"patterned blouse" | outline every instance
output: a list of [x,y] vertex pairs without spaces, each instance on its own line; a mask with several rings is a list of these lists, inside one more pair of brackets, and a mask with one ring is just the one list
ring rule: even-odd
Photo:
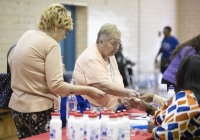
[[156,111],[154,116],[155,120],[154,124],[158,127],[153,128],[153,137],[157,140],[180,140],[182,136],[185,137],[191,138],[195,138],[196,137],[200,139],[200,106],[197,101],[194,94],[191,91],[188,90],[179,92],[166,102],[166,104],[161,107],[162,108],[157,111]]

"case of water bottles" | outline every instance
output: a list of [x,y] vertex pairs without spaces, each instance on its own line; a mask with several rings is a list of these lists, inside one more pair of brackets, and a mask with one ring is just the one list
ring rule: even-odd
[[[145,116],[143,115],[145,114],[131,114],[126,111],[126,110],[119,112],[116,113],[108,111],[105,107],[101,113],[101,117],[99,117],[99,114],[94,111],[90,111],[88,108],[82,114],[78,111],[76,111],[76,109],[69,110],[67,118],[68,119],[66,132],[66,136],[68,140],[130,140],[130,136],[135,136],[139,134],[144,136],[147,135],[148,131],[148,125],[149,117]],[[60,115],[57,113],[53,113],[50,127],[50,139],[52,140],[56,140],[61,138],[61,124]],[[131,118],[131,120],[129,115],[135,116],[135,119]],[[140,115],[138,116],[135,115]],[[53,130],[55,129],[56,131]]]
[[110,139],[115,140],[130,140],[130,122],[128,114],[126,111],[122,112],[112,113],[105,109],[101,112],[101,117],[100,119],[99,114],[94,111],[90,111],[89,109],[85,109],[87,110],[82,114],[84,115],[80,115],[80,112],[74,111],[73,109],[73,111],[69,113],[68,125],[68,129],[67,138],[71,140],[83,139],[86,140],[106,140]]

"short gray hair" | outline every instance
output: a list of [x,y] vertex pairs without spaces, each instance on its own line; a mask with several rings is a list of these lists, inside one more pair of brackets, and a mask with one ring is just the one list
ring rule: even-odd
[[98,44],[100,40],[105,40],[109,38],[111,34],[117,34],[121,35],[121,32],[120,31],[115,24],[109,23],[107,23],[103,25],[100,29],[98,33],[96,43]]

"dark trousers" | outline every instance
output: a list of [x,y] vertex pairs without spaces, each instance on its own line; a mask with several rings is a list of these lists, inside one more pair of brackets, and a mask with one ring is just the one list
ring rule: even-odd
[[11,110],[14,120],[17,131],[17,132],[19,139],[21,139],[42,133],[49,131],[49,127],[51,116],[52,109],[51,109],[40,112],[24,113],[23,113],[15,111],[16,110]]
[[170,59],[168,58],[162,58],[161,56],[161,61],[160,70],[163,75],[164,72],[167,68],[170,63]]

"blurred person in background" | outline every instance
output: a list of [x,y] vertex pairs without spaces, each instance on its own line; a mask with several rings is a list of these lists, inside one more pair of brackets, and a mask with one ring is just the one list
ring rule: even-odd
[[[200,55],[200,35],[197,35],[191,39],[177,46],[175,50],[173,52],[171,56],[171,62],[167,69],[166,70],[163,74],[162,80],[161,83],[163,84],[167,84],[167,87],[168,89],[171,84],[176,90],[176,74],[178,67],[183,59],[191,55]],[[156,101],[161,101],[163,103],[167,100],[162,98],[157,95],[153,94],[144,94],[143,93],[142,98],[148,101],[153,101],[155,103],[159,103]]]
[[75,84],[80,85],[87,85],[98,88],[108,94],[106,96],[97,98],[93,95],[84,95],[83,97],[87,99],[90,103],[92,107],[98,110],[103,107],[105,107],[109,110],[115,111],[118,107],[119,103],[118,102],[118,97],[133,97],[137,96],[137,92],[131,89],[124,88],[123,80],[118,68],[115,56],[114,55],[118,50],[121,43],[121,33],[115,24],[109,23],[105,23],[100,29],[97,36],[96,44],[90,47],[86,48],[78,58],[75,64],[75,68],[73,74]]
[[166,101],[166,102],[160,109],[144,101],[145,100],[142,96],[140,99],[136,98],[129,99],[125,105],[129,108],[133,107],[143,111],[146,111],[148,115],[154,115],[154,122],[149,122],[149,129],[153,134],[153,138],[157,140],[166,140],[164,139],[173,140],[177,139],[186,140],[199,140],[200,138],[200,83],[200,55],[187,56],[189,57],[184,58],[180,64],[176,74],[176,93],[173,97]]
[[[133,75],[133,71],[131,67],[127,67],[128,65],[133,66],[136,64],[134,63],[130,60],[124,57],[123,52],[122,54],[123,46],[122,48],[122,43],[120,43],[119,49],[115,55],[119,70],[121,75],[123,79],[124,86],[127,87],[129,86],[129,80],[128,82],[129,78],[128,80],[129,76],[128,78],[129,75]],[[131,82],[130,84],[132,84]]]
[[157,57],[161,54],[160,69],[161,73],[165,73],[164,72],[167,68],[170,63],[170,56],[171,54],[179,43],[179,42],[175,37],[171,35],[171,29],[172,31],[171,27],[167,26],[165,26],[163,31],[164,37],[161,43],[161,46],[157,55],[156,54],[155,63],[159,62],[157,61]]
[[87,86],[78,86],[69,84],[63,81],[63,68],[61,56],[61,52],[59,42],[69,34],[69,30],[72,30],[73,25],[70,12],[66,10],[64,6],[60,4],[51,4],[44,10],[39,21],[38,26],[38,30],[28,30],[21,36],[16,45],[11,62],[11,74],[12,72],[11,83],[13,93],[10,99],[9,106],[11,109],[16,127],[19,139],[28,137],[49,131],[49,124],[51,117],[51,113],[53,109],[60,110],[60,98],[68,95],[72,92],[83,94],[95,95],[96,97],[100,97],[104,96],[104,92],[100,91],[100,90],[93,87]]

